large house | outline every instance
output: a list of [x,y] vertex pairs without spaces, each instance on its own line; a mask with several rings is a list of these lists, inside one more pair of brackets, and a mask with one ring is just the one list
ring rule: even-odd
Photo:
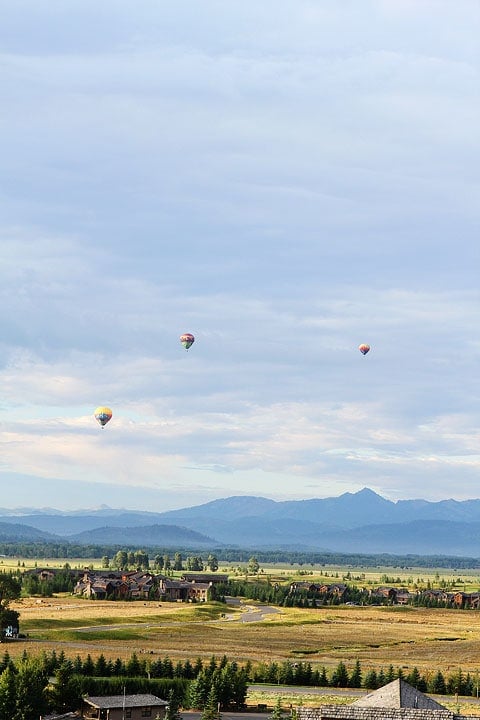
[[208,600],[210,589],[214,582],[211,576],[202,576],[202,578],[210,578],[209,581],[200,580],[197,576],[187,579],[177,580],[145,571],[132,572],[110,571],[88,571],[84,572],[74,588],[74,593],[92,599],[163,599],[173,601],[185,601],[204,602]]

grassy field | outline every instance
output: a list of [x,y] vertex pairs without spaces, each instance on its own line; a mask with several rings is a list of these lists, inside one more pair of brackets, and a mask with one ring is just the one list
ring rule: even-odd
[[[133,652],[153,659],[169,656],[173,661],[226,656],[239,662],[308,661],[315,668],[326,667],[329,674],[342,660],[350,671],[358,658],[364,671],[401,667],[406,676],[414,666],[426,677],[440,669],[446,677],[460,668],[474,675],[480,670],[480,613],[464,610],[415,608],[406,606],[384,607],[332,606],[320,609],[279,608],[255,621],[249,621],[256,607],[252,601],[226,607],[221,603],[193,604],[134,601],[130,602],[92,601],[65,595],[49,598],[23,598],[11,605],[20,612],[21,631],[28,638],[3,645],[13,658],[21,656],[25,650],[31,655],[63,650],[68,657],[104,654],[108,658],[129,658]],[[286,565],[262,568],[259,578],[286,583],[297,580],[316,582],[346,582],[363,586],[389,584],[413,587],[439,587],[447,583],[456,589],[477,590],[480,586],[480,578],[476,570],[458,572],[431,568],[392,568],[304,567]],[[67,560],[10,560],[4,557],[0,562],[0,570],[27,569],[33,567],[62,567]],[[306,705],[351,702],[351,698],[311,695],[302,693],[301,702]],[[248,696],[248,704],[266,703],[271,708],[277,698],[266,690],[257,689]],[[444,704],[452,711],[480,715],[480,707],[454,702]],[[90,566],[100,568],[101,560],[69,559],[71,568]],[[282,693],[282,707],[298,704],[298,694]],[[224,566],[218,570],[233,576],[234,568]],[[242,577],[242,570],[235,566],[236,577]]]
[[227,655],[230,660],[259,662],[307,660],[315,667],[324,665],[330,670],[341,660],[350,668],[358,658],[364,670],[402,666],[406,674],[415,666],[425,675],[438,669],[447,674],[458,668],[474,673],[480,666],[480,616],[474,611],[447,610],[404,607],[356,607],[334,606],[316,610],[281,608],[257,622],[248,622],[248,605],[226,608],[222,604],[188,605],[177,603],[88,601],[67,596],[48,599],[23,599],[12,606],[20,612],[21,630],[29,636],[27,640],[7,644],[11,656],[20,655],[26,648],[29,653],[62,648],[68,656],[103,653],[107,657],[129,657],[133,652],[170,657],[174,660]]

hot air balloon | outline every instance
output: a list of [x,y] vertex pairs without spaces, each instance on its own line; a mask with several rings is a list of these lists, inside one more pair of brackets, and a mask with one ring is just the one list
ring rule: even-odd
[[361,344],[358,349],[359,349],[362,354],[365,355],[369,352],[370,348],[371,347],[367,344]]
[[185,333],[180,336],[180,341],[184,348],[187,350],[191,347],[195,340],[194,335],[190,333]]
[[109,407],[101,406],[95,410],[94,414],[95,418],[102,427],[103,428],[109,422],[112,417],[112,411]]

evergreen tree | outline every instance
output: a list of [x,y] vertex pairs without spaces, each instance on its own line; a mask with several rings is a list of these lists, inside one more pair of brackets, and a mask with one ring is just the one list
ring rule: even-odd
[[354,688],[360,688],[362,685],[362,676],[360,662],[357,658],[354,669],[350,675],[349,682],[349,687]]
[[11,720],[36,720],[47,711],[47,707],[46,692],[47,678],[40,664],[37,660],[26,660],[20,662],[17,667],[17,674],[15,678],[15,686],[16,694],[15,711],[10,714]]
[[127,661],[125,669],[128,676],[133,677],[137,677],[142,674],[142,670],[140,662],[137,657],[136,653],[132,653],[131,658]]
[[459,669],[452,674],[448,679],[447,684],[447,693],[452,694],[464,695],[466,690],[466,680],[460,667]]
[[11,720],[16,703],[16,677],[13,669],[9,666],[7,666],[0,676],[0,720]]
[[55,670],[55,675],[56,681],[53,689],[51,693],[51,698],[54,709],[60,712],[68,712],[76,709],[80,703],[82,694],[81,691],[80,678],[72,673],[72,663],[67,661]]
[[210,681],[210,675],[203,669],[198,675],[194,681],[190,683],[189,690],[189,706],[194,709],[203,709],[206,703],[211,684]]
[[116,659],[113,664],[112,675],[115,677],[123,676],[126,675],[124,662],[119,658],[116,658]]
[[329,681],[327,676],[327,672],[325,666],[322,666],[319,677],[319,681],[318,682],[319,686],[324,687],[328,687],[329,685]]
[[411,672],[407,675],[406,680],[411,686],[416,688],[419,689],[419,684],[421,680],[421,678],[420,673],[417,667],[416,666],[412,668]]
[[367,672],[364,679],[363,686],[368,689],[378,689],[378,680],[376,672],[373,668]]
[[181,720],[180,708],[181,702],[177,692],[175,688],[171,688],[168,695],[168,705],[165,713],[164,720]]
[[270,715],[270,719],[273,720],[282,720],[283,716],[283,713],[281,705],[281,697],[279,696],[278,695],[273,709]]
[[221,716],[218,705],[219,705],[215,687],[212,686],[208,694],[207,700],[202,711],[201,720],[221,720]]
[[393,665],[390,665],[386,674],[385,679],[385,680],[387,684],[393,681],[396,677]]
[[82,665],[82,674],[86,676],[94,676],[95,672],[95,666],[90,654],[88,654],[85,660]]
[[195,676],[195,672],[190,660],[187,659],[183,664],[183,673],[182,677],[186,679],[191,679]]
[[347,669],[344,663],[340,661],[333,673],[331,679],[330,683],[332,687],[340,687],[344,688],[348,687],[349,682],[349,678]]
[[107,668],[107,662],[102,652],[98,657],[95,663],[94,673],[96,677],[104,677],[108,675]]

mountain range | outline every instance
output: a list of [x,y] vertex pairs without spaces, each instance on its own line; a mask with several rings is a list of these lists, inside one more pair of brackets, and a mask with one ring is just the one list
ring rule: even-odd
[[457,501],[400,500],[396,502],[387,500],[368,488],[356,492],[323,499],[276,501],[254,496],[234,496],[196,506],[161,513],[103,508],[87,511],[29,510],[0,510],[0,542],[71,542],[81,544],[201,549],[228,547],[263,550],[280,549],[284,550],[405,555],[444,555],[480,558],[480,499]]
[[71,542],[82,544],[201,549],[226,547],[350,553],[440,555],[480,557],[480,499],[457,501],[452,499],[435,502],[423,500],[403,500],[395,502],[388,500],[367,488],[360,491],[329,498],[279,502],[261,497],[249,496],[235,496],[192,507],[160,513],[144,511],[116,510],[104,507],[94,511],[22,510],[0,510],[0,541]]

